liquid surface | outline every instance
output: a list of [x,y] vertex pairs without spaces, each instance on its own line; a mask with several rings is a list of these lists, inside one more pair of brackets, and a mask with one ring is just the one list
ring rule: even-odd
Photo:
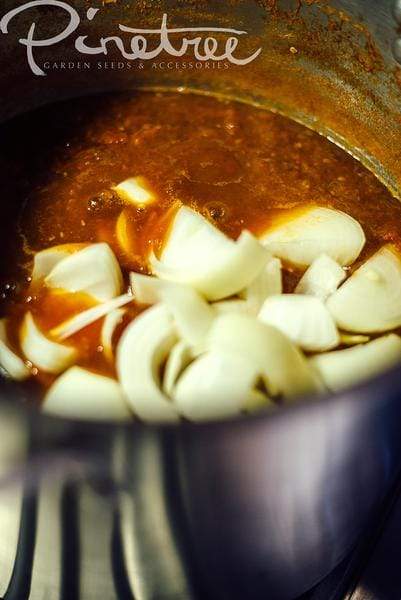
[[[9,316],[8,332],[15,349],[19,351],[17,334],[23,314],[29,309],[40,326],[47,330],[91,305],[91,299],[81,294],[54,297],[43,288],[32,289],[29,279],[34,252],[62,243],[106,241],[111,245],[127,277],[130,270],[147,272],[147,255],[151,247],[160,247],[174,210],[182,203],[199,211],[229,236],[236,238],[244,228],[258,235],[287,210],[310,205],[326,206],[342,210],[358,220],[366,233],[367,243],[354,268],[387,241],[401,246],[401,207],[378,180],[359,163],[327,140],[284,117],[244,105],[189,95],[140,93],[136,95],[94,97],[57,105],[20,118],[2,128],[0,145],[2,234],[0,242],[1,256],[0,288],[2,316]],[[100,341],[100,323],[95,323],[69,340],[81,350],[78,364],[106,374],[113,374],[113,368],[104,357]],[[146,208],[127,207],[111,187],[136,174],[147,178],[158,200]],[[122,212],[130,251],[122,248],[115,235],[116,223]],[[285,291],[292,291],[301,274],[289,266],[285,273]],[[47,386],[52,380],[51,376],[35,371],[36,378]],[[125,318],[125,323],[140,311],[142,307],[132,307]]]

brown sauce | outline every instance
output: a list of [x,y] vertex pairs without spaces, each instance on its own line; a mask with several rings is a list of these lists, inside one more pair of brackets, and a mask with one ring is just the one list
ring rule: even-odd
[[[1,316],[10,316],[9,334],[14,347],[18,349],[17,333],[22,316],[29,308],[44,331],[91,305],[91,299],[80,294],[55,297],[42,288],[32,290],[29,279],[35,251],[62,243],[106,241],[110,244],[127,276],[129,270],[146,271],[146,256],[150,247],[159,246],[176,207],[182,202],[201,212],[223,231],[235,239],[244,228],[258,234],[284,211],[311,204],[331,207],[347,212],[362,224],[368,241],[359,261],[363,260],[386,241],[401,245],[401,207],[374,175],[334,144],[289,119],[245,105],[189,95],[140,93],[135,95],[92,97],[52,106],[20,118],[2,127],[0,146],[2,235],[0,241],[1,258],[0,287]],[[80,348],[80,365],[113,375],[113,368],[103,356],[99,338],[101,323],[94,323],[68,341]],[[157,202],[144,209],[127,208],[111,188],[125,179],[137,175],[147,178],[158,198]],[[115,236],[116,221],[123,210],[130,251],[122,249]],[[292,291],[300,274],[290,269],[285,272],[285,291]],[[37,372],[37,378],[47,386],[51,381],[50,377]],[[132,307],[126,320],[134,317],[142,307]]]

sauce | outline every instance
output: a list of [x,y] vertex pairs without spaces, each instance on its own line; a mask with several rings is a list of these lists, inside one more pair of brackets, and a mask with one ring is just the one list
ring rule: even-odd
[[[17,332],[24,313],[30,309],[44,331],[91,305],[91,299],[81,294],[67,294],[56,298],[43,287],[33,289],[29,280],[34,252],[62,243],[106,241],[112,247],[127,278],[130,270],[147,272],[146,256],[151,248],[159,249],[175,209],[183,203],[199,211],[233,239],[245,228],[258,235],[290,209],[319,205],[342,210],[358,220],[366,233],[367,243],[354,268],[387,241],[401,246],[401,207],[372,173],[334,144],[287,118],[245,105],[189,95],[140,93],[133,95],[118,95],[86,98],[52,106],[22,117],[4,126],[1,131],[0,162],[2,177],[2,219],[4,235],[0,241],[2,260],[0,276],[1,314],[9,317],[8,332],[14,348],[18,350]],[[100,339],[101,322],[96,322],[68,340],[80,348],[79,365],[113,376],[113,367],[103,355]],[[158,201],[145,208],[127,207],[112,187],[124,180],[137,175],[144,176],[150,183]],[[292,291],[301,274],[287,264],[284,280],[286,291]],[[115,234],[118,218],[130,247],[122,247]],[[125,317],[125,324],[143,308],[132,306]],[[37,379],[47,387],[53,378],[38,372]]]

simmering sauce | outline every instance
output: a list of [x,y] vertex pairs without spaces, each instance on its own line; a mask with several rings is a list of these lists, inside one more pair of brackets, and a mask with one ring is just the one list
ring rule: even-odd
[[[19,350],[18,331],[23,314],[29,309],[40,326],[47,330],[93,304],[93,299],[83,294],[52,294],[44,287],[31,287],[30,278],[34,253],[45,248],[65,243],[106,241],[112,247],[127,279],[129,271],[147,272],[147,256],[151,248],[159,248],[175,210],[183,203],[197,210],[228,235],[236,239],[244,228],[258,235],[287,210],[315,204],[344,211],[359,221],[365,231],[367,243],[354,268],[386,242],[401,246],[401,207],[374,175],[346,153],[324,138],[287,118],[246,105],[193,95],[140,93],[133,95],[91,97],[53,106],[19,118],[1,129],[0,160],[2,183],[1,217],[2,221],[0,291],[2,316],[8,315],[8,334],[15,350]],[[106,374],[114,375],[114,367],[105,359],[100,341],[101,322],[96,322],[70,338],[68,342],[80,348],[79,365]],[[147,207],[127,206],[112,188],[123,180],[138,175],[146,177],[157,200]],[[292,291],[300,276],[296,269],[287,265],[285,272],[285,291]],[[144,308],[131,304],[120,329]],[[123,247],[115,235],[118,218],[129,246]],[[54,378],[35,369],[36,379],[48,386]]]

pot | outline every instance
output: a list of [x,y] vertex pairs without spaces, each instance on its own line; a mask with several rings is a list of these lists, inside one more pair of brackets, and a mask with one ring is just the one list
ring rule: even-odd
[[[306,400],[273,414],[222,423],[166,427],[97,425],[50,418],[31,409],[20,386],[1,379],[0,430],[0,596],[12,600],[31,598],[177,600],[205,599],[290,600],[305,592],[332,570],[351,549],[392,486],[401,466],[401,368],[347,391],[320,400]],[[53,38],[66,30],[71,15],[64,2],[34,2],[1,22],[0,120],[4,121],[46,103],[90,93],[136,88],[177,90],[220,95],[279,111],[324,134],[365,163],[399,197],[401,188],[401,72],[396,59],[401,57],[396,29],[401,7],[387,0],[280,1],[264,0],[157,1],[150,3],[132,0],[97,3],[91,13],[84,0],[68,3],[80,17],[75,29],[61,40],[32,47],[31,60],[27,61],[27,45],[19,42],[36,22],[35,39]],[[141,29],[159,29],[165,13],[169,29],[205,26],[248,31],[241,39],[241,56],[251,57],[260,47],[261,53],[245,66],[233,65],[227,70],[183,71],[180,58],[173,69],[81,69],[76,66],[83,59],[73,43],[80,34],[97,41],[103,36],[120,35],[119,22]],[[121,62],[121,52],[114,47],[101,60]],[[43,66],[48,61],[74,64],[60,71]],[[12,0],[2,2],[2,17],[17,7]],[[33,62],[45,73],[35,75]]]

